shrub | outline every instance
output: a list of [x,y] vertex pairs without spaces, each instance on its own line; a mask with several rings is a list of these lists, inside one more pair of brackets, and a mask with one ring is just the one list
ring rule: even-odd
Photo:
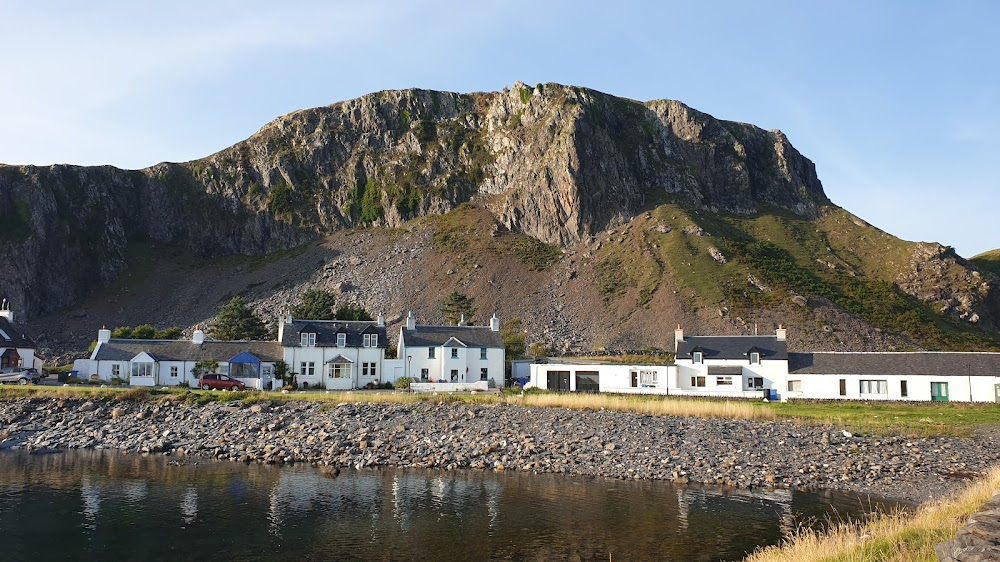
[[408,390],[410,387],[411,379],[408,377],[398,377],[395,382],[395,388],[402,390]]

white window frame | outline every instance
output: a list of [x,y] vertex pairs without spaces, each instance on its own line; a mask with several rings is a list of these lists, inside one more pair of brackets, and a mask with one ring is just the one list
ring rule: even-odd
[[749,360],[750,364],[755,364],[759,365],[760,363],[760,353],[758,352],[751,352],[749,355]]
[[331,378],[350,378],[351,366],[349,363],[332,363],[328,365],[328,371],[327,376]]
[[362,376],[369,377],[377,377],[376,362],[362,362]]
[[363,347],[378,347],[378,334],[363,334]]
[[120,378],[121,376],[121,366],[118,364],[112,364],[112,367],[111,376],[116,378]]
[[452,369],[450,375],[450,382],[458,382],[458,369]]
[[861,395],[876,396],[888,396],[888,384],[887,380],[879,379],[866,379],[859,381],[859,389]]
[[731,375],[717,375],[715,382],[716,386],[733,386],[733,381]]
[[336,344],[338,348],[341,348],[346,347],[346,333],[337,333],[337,340]]
[[300,376],[306,376],[310,377],[315,376],[315,362],[311,361],[304,361],[300,363]]
[[314,332],[304,332],[300,334],[300,347],[316,347],[316,337],[318,335]]
[[154,369],[153,368],[154,364],[150,362],[133,362],[131,365],[131,377],[152,377]]
[[[747,389],[764,389],[764,381],[763,377],[750,375],[747,378]],[[756,383],[759,381],[759,384]]]
[[707,382],[706,380],[706,376],[702,375],[691,376],[691,386],[697,388],[702,388],[706,387]]
[[435,359],[436,357],[436,348],[434,347],[428,347],[428,359]]
[[487,348],[483,347],[485,348],[480,348],[480,360],[487,360],[488,358]]
[[787,380],[787,392],[802,392],[802,380]]
[[657,382],[657,371],[653,370],[639,370],[639,384],[649,386],[656,386]]
[[703,352],[699,351],[695,351],[693,352],[692,353],[692,362],[695,363],[703,363]]
[[170,366],[170,376],[171,378],[175,378],[179,377],[179,367],[174,365],[175,366]]

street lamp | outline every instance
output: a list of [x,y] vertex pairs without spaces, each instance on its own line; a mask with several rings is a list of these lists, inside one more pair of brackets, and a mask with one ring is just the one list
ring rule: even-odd
[[408,355],[407,358],[407,364],[406,375],[408,379],[412,382],[411,373],[411,368],[412,356]]

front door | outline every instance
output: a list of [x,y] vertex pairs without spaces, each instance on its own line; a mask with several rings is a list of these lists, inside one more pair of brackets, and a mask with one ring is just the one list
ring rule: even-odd
[[944,382],[931,382],[931,401],[939,401],[946,402],[949,400],[948,393],[948,383]]
[[995,387],[995,401],[1000,404],[1000,384],[996,384]]

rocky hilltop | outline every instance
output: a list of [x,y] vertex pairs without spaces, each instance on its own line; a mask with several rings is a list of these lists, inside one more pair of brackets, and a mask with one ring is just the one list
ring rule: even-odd
[[[990,346],[999,307],[995,277],[937,245],[913,245],[888,236],[830,203],[812,164],[779,132],[717,119],[672,100],[637,102],[574,86],[517,84],[500,92],[464,94],[417,90],[387,91],[279,117],[246,140],[204,159],[131,171],[108,167],[0,166],[0,289],[55,348],[75,345],[100,324],[153,322],[187,325],[211,317],[220,300],[238,293],[250,296],[264,314],[279,314],[304,286],[332,286],[347,300],[397,315],[410,306],[434,321],[440,295],[456,288],[476,296],[481,307],[513,307],[533,337],[559,348],[580,350],[668,345],[660,330],[640,325],[683,322],[706,330],[739,332],[785,320],[801,328],[802,343],[824,347]],[[864,296],[875,288],[898,310],[870,307]],[[142,303],[161,302],[166,294],[174,304],[168,312]],[[341,275],[333,264],[348,255],[355,261]],[[354,232],[368,233],[367,247],[354,248]],[[912,326],[890,319],[908,312]]]

